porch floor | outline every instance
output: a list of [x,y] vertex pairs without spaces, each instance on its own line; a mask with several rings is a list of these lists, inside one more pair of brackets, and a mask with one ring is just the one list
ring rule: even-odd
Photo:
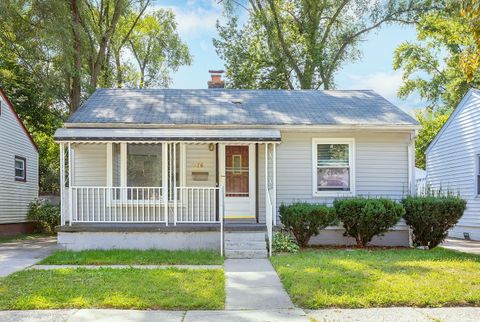
[[[167,226],[163,223],[156,224],[152,223],[145,224],[141,223],[75,223],[70,226],[69,225],[59,226],[55,227],[57,232],[188,232],[211,231],[220,231],[220,223],[215,223],[178,224],[176,225],[170,224]],[[262,223],[253,223],[249,224],[241,223],[224,223],[224,231],[266,231],[266,224]]]

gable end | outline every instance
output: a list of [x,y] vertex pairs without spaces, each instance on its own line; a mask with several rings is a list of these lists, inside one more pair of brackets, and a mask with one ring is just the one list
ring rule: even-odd
[[27,137],[31,143],[38,153],[38,147],[36,143],[34,141],[28,130],[26,128],[19,116],[15,110],[12,103],[10,101],[5,93],[1,87],[0,89],[0,95],[6,103],[6,104],[10,109],[12,112],[18,123],[22,128]]

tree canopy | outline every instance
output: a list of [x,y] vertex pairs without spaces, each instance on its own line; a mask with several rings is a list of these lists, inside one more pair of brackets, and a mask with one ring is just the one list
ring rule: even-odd
[[[366,2],[362,0],[295,0],[257,0],[241,1],[225,0],[227,21],[225,25],[218,24],[219,37],[213,41],[218,54],[226,63],[227,86],[238,88],[273,88],[330,89],[335,87],[335,74],[345,63],[357,60],[361,55],[358,45],[368,33],[373,31],[388,23],[415,23],[421,15],[435,7],[432,1],[412,0],[376,0]],[[238,10],[247,10],[248,14],[247,21],[243,24],[239,24]]]
[[[53,140],[53,134],[56,128],[60,127],[69,114],[73,113],[85,99],[99,87],[133,87],[168,86],[171,81],[170,74],[183,65],[192,63],[189,50],[176,31],[175,15],[170,9],[151,9],[152,0],[1,0],[0,6],[0,85],[7,94],[39,146],[40,154],[40,192],[58,192],[59,151]],[[135,55],[141,58],[138,65]]]
[[478,18],[470,18],[461,15],[461,5],[457,2],[452,2],[446,9],[426,14],[420,19],[416,26],[418,42],[404,42],[396,50],[394,56],[394,68],[403,72],[403,84],[399,90],[399,97],[404,98],[417,92],[427,103],[429,109],[444,112],[449,112],[454,109],[469,88],[480,86],[480,73],[473,60],[469,66],[466,57],[472,53],[478,54],[480,49],[470,26],[473,20]]

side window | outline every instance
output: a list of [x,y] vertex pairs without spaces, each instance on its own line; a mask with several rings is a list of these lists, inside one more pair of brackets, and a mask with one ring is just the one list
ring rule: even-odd
[[16,156],[15,157],[14,165],[15,177],[15,181],[20,181],[25,182],[26,180],[26,159],[22,157]]

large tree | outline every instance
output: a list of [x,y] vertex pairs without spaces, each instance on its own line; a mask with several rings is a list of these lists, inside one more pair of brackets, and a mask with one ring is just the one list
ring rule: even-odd
[[479,19],[476,17],[462,16],[460,3],[452,2],[445,10],[429,13],[423,16],[417,24],[417,42],[404,42],[396,50],[394,56],[394,68],[403,72],[403,84],[399,90],[399,97],[404,98],[415,93],[419,94],[421,98],[427,101],[429,109],[447,113],[454,109],[469,88],[480,86],[480,73],[474,61],[465,60],[466,55],[477,53],[480,49],[471,28],[472,21]]
[[[335,87],[335,74],[345,63],[354,61],[360,57],[358,45],[368,33],[373,31],[388,23],[412,23],[418,20],[419,15],[433,9],[432,1],[414,0],[376,0],[372,1],[356,0],[257,0],[241,1],[225,0],[227,21],[226,25],[218,25],[219,38],[214,40],[214,44],[220,57],[225,60],[227,69],[227,85],[231,87],[246,88],[276,88],[329,89]],[[239,25],[238,10],[247,10],[248,14],[246,23]]]
[[[45,192],[58,192],[58,147],[53,141],[53,134],[56,128],[60,127],[67,115],[74,112],[82,102],[98,87],[122,86],[124,78],[130,86],[138,86],[136,79],[138,68],[129,47],[129,41],[152,1],[145,0],[0,0],[0,84],[14,104],[40,148],[40,191]],[[159,59],[168,62],[172,42],[163,42],[164,48],[149,53],[149,60],[156,63]],[[172,14],[168,31],[158,30],[157,38],[170,37],[175,31],[176,25]],[[179,63],[170,65],[166,63],[162,65],[164,75],[178,67]],[[159,83],[151,82],[152,86]],[[189,50],[182,47],[184,52]]]
[[170,71],[175,71],[182,65],[186,65],[191,63],[191,58],[187,45],[183,43],[179,35],[176,31],[176,27],[175,16],[171,10],[159,9],[140,19],[137,27],[133,31],[129,40],[129,47],[133,54],[138,65],[139,74],[138,87],[141,88],[155,86],[167,87],[171,81],[170,76]]

